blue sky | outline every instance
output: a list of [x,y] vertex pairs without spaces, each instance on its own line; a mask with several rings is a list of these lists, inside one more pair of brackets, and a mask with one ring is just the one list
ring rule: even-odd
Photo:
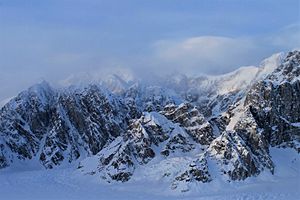
[[176,0],[45,0],[0,0],[0,100],[14,95],[19,91],[34,83],[43,79],[53,82],[60,81],[72,74],[105,70],[117,68],[127,68],[138,73],[161,71],[165,73],[176,71],[196,76],[198,74],[218,74],[228,72],[242,65],[257,65],[262,59],[280,51],[287,51],[300,47],[300,5],[299,0]]

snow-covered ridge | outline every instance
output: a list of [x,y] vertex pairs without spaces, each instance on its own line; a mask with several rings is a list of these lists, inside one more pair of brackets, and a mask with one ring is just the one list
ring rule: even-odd
[[245,180],[267,172],[270,176],[276,172],[276,166],[269,152],[269,148],[290,148],[299,152],[300,148],[299,126],[300,112],[299,69],[300,53],[295,51],[285,55],[277,54],[263,61],[260,67],[243,67],[230,73],[218,76],[204,76],[193,78],[180,75],[151,84],[115,75],[109,76],[106,80],[55,88],[44,82],[33,86],[9,101],[0,111],[0,168],[9,168],[24,162],[35,160],[37,165],[50,169],[68,165],[78,165],[78,171],[87,176],[96,176],[105,182],[137,182],[148,177],[150,181],[161,180],[171,190],[187,192],[200,184],[207,184],[219,179],[231,182]]
[[[241,67],[234,71],[226,74],[212,76],[210,75],[202,75],[198,77],[188,77],[182,74],[174,74],[171,76],[153,78],[156,80],[154,84],[148,81],[145,82],[141,80],[129,70],[121,69],[115,70],[114,73],[101,72],[93,74],[87,73],[73,74],[55,85],[62,90],[77,90],[88,87],[90,85],[97,85],[114,93],[122,93],[130,88],[139,86],[146,87],[156,87],[167,88],[173,90],[177,93],[183,91],[191,90],[192,91],[209,93],[216,92],[216,94],[221,95],[243,89],[249,86],[251,82],[260,80],[272,72],[275,68],[279,66],[285,54],[283,53],[277,53],[262,61],[259,66],[247,66]],[[1,100],[0,107],[1,107],[12,98]],[[49,87],[49,83],[43,82],[36,85],[40,87],[44,85]]]
[[66,78],[66,79],[59,81],[59,82],[58,86],[63,88],[74,87],[79,87],[77,88],[88,86],[86,85],[92,84],[101,85],[101,86],[110,90],[115,93],[119,93],[122,92],[135,84],[139,83],[140,81],[139,79],[135,77],[131,71],[126,69],[112,69],[112,72],[100,71],[101,72],[89,73],[85,73],[73,74]]
[[282,62],[283,56],[284,58],[284,53],[277,53],[266,59],[261,62],[259,66],[247,66],[241,67],[234,71],[226,74],[214,76],[207,76],[206,80],[203,84],[212,85],[208,88],[216,88],[217,94],[221,95],[243,89],[247,88],[252,82],[261,80],[263,78],[275,70]]

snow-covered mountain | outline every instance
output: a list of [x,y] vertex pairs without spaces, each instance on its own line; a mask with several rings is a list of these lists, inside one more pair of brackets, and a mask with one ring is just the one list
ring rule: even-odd
[[189,77],[180,75],[164,78],[157,84],[144,83],[136,79],[125,79],[117,75],[113,75],[102,81],[89,84],[71,85],[62,89],[54,89],[46,81],[33,86],[12,99],[0,109],[0,168],[9,168],[21,162],[35,160],[37,164],[49,169],[69,164],[78,166],[78,171],[88,176],[96,176],[107,182],[116,182],[137,181],[143,179],[151,179],[165,181],[172,190],[187,191],[195,184],[209,182],[215,179],[224,179],[228,181],[244,180],[264,172],[274,173],[276,167],[269,152],[271,148],[290,148],[300,153],[300,51],[294,51],[287,54],[276,54],[263,61],[260,66],[243,67],[233,72],[218,76]]

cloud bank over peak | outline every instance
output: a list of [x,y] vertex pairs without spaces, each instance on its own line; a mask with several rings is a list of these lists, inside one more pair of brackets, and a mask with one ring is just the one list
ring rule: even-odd
[[236,67],[239,63],[248,64],[254,61],[250,53],[257,50],[255,44],[248,39],[213,36],[198,36],[176,41],[163,40],[158,42],[154,45],[156,57],[167,65],[171,65],[181,71],[185,71],[188,73],[209,73],[211,74],[227,72]]
[[163,64],[169,70],[174,70],[194,75],[198,73],[211,74],[220,74],[229,72],[241,66],[257,65],[265,58],[275,53],[283,51],[288,51],[300,48],[300,25],[294,24],[284,28],[273,35],[252,37],[236,37],[214,36],[209,35],[205,36],[199,36],[186,38],[178,40],[159,40],[153,44],[154,53],[155,57],[161,65]]
[[251,65],[258,65],[261,60],[277,52],[292,50],[300,46],[299,11],[300,5],[298,0],[256,0],[244,2],[212,0],[208,1],[188,0],[168,0],[164,1],[156,0],[141,3],[137,0],[103,0],[99,1],[65,0],[42,1],[38,3],[34,0],[18,1],[2,0],[0,4],[0,100],[13,96],[35,83],[44,80],[55,83],[72,76],[69,80],[81,77],[91,77],[96,80],[98,76],[104,76],[109,72],[114,73],[115,68],[124,68],[131,71],[141,79],[150,79],[155,73],[161,75],[177,72],[195,76],[202,74],[220,74],[232,71],[240,66]]

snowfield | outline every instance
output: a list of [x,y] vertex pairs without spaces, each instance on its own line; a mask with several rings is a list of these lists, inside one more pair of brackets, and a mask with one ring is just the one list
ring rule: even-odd
[[[228,199],[232,200],[237,199],[257,200],[266,199],[298,200],[300,196],[300,156],[295,150],[289,149],[285,149],[271,148],[271,154],[276,166],[274,176],[267,172],[261,174],[257,177],[250,178],[245,181],[235,182],[227,182],[223,180],[216,179],[209,183],[204,183],[191,185],[191,190],[184,193],[170,189],[170,185],[161,180],[155,176],[155,170],[153,169],[143,175],[139,174],[139,177],[145,176],[145,178],[134,178],[126,183],[105,183],[96,176],[90,175],[84,175],[74,168],[68,167],[50,170],[38,169],[24,165],[13,169],[5,169],[0,171],[0,200],[7,200],[86,200],[109,200],[126,199],[130,200],[139,199],[145,200],[164,199],[209,199],[207,200]],[[163,169],[157,169],[158,172]]]

